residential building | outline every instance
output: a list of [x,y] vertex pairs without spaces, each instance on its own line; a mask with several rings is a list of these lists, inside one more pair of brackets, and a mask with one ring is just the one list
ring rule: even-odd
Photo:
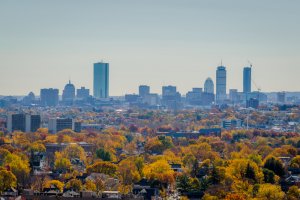
[[245,67],[243,71],[243,91],[245,94],[253,92],[251,90],[251,69],[252,71],[251,67]]

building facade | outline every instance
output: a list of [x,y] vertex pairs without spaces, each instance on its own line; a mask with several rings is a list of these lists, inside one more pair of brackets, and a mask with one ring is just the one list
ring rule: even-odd
[[41,101],[41,105],[44,106],[57,106],[59,102],[59,90],[57,89],[50,88],[48,89],[41,89],[40,95]]
[[30,132],[36,132],[40,127],[41,123],[41,119],[40,115],[34,115],[26,114],[20,113],[22,114],[9,114],[7,118],[7,131],[11,133],[15,131]]
[[69,129],[74,130],[74,126],[73,119],[67,118],[52,118],[54,119],[49,119],[48,126],[49,132],[53,134],[54,134],[65,129]]
[[90,90],[85,88],[86,87],[82,87],[79,89],[77,89],[77,98],[80,99],[87,99],[90,95]]
[[65,102],[72,103],[75,99],[75,87],[71,82],[70,80],[69,83],[65,85],[65,87],[63,91],[62,98],[63,102]]
[[204,91],[205,93],[214,94],[214,84],[212,79],[211,78],[207,78],[204,84]]
[[217,68],[216,75],[216,101],[219,105],[219,103],[223,103],[227,98],[226,89],[226,83],[227,77],[226,68],[224,66],[220,66]]
[[107,63],[100,62],[94,64],[94,97],[97,98],[108,98],[109,96],[109,64]]
[[140,85],[139,88],[139,96],[144,98],[146,96],[150,94],[150,87],[146,85]]
[[243,91],[245,94],[250,93],[251,93],[251,67],[245,67],[243,71]]

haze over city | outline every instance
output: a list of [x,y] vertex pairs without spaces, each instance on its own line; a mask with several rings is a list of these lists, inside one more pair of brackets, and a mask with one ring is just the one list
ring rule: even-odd
[[25,95],[32,91],[38,94],[41,88],[58,87],[61,91],[70,78],[76,87],[84,86],[93,89],[93,63],[103,60],[110,63],[110,95],[114,96],[123,95],[127,93],[138,93],[138,85],[143,84],[150,85],[153,92],[161,93],[161,85],[176,85],[181,93],[185,93],[193,87],[202,87],[207,77],[211,77],[215,82],[215,70],[222,62],[227,68],[227,80],[228,88],[236,88],[242,91],[243,67],[248,66],[248,60],[253,63],[252,78],[263,91],[299,91],[300,81],[298,77],[300,73],[299,59],[300,45],[299,10],[300,1],[286,1],[273,0],[244,2],[238,1],[181,1],[177,0],[159,1],[90,1],[86,3],[82,1],[54,1],[44,2],[28,0],[30,1],[0,1],[0,72],[2,76],[0,80],[0,95]]

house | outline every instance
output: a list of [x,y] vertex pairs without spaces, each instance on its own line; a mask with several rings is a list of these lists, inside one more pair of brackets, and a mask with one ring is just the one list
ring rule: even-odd
[[2,197],[17,197],[18,195],[18,191],[17,190],[13,188],[10,188],[6,190],[2,193]]
[[144,197],[145,200],[150,200],[154,197],[158,197],[159,195],[159,188],[155,187],[152,186],[150,182],[148,182],[144,177],[143,179],[139,181],[140,182],[134,184],[132,192],[135,195],[142,197]]
[[103,191],[102,194],[102,198],[113,199],[121,199],[122,196],[121,195],[119,191]]

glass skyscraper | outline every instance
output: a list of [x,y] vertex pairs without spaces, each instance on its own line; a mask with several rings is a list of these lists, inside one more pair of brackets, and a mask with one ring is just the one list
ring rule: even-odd
[[94,97],[97,98],[108,98],[109,96],[109,64],[107,63],[100,62],[94,64]]
[[251,67],[245,67],[243,71],[243,91],[245,94],[250,93],[251,93]]
[[224,66],[220,66],[217,68],[216,75],[216,102],[218,103],[222,103],[227,99],[226,88],[226,81],[227,77],[226,72],[226,68]]

